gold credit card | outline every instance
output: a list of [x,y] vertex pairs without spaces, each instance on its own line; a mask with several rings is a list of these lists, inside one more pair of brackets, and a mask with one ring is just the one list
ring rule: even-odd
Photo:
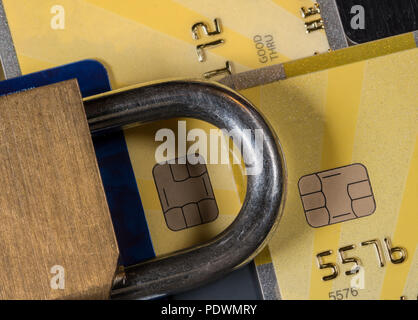
[[[304,23],[299,11],[301,6],[312,6],[312,0],[264,0],[260,1],[244,0],[229,0],[217,2],[206,0],[169,0],[149,1],[127,0],[123,1],[103,0],[64,0],[60,1],[46,0],[27,1],[23,0],[3,0],[5,9],[20,65],[24,74],[75,61],[88,58],[96,59],[104,63],[109,71],[113,89],[138,83],[174,77],[200,77],[207,72],[224,68],[227,61],[231,61],[233,72],[239,72],[312,55],[316,52],[325,52],[329,48],[325,33],[322,29],[307,35]],[[198,47],[203,45],[202,53],[203,61],[199,62]],[[219,21],[219,33],[216,33],[214,19]],[[197,40],[193,35],[192,26],[196,26]],[[206,36],[204,28],[211,34]]]
[[[418,294],[418,256],[416,227],[418,223],[418,143],[417,139],[418,127],[418,51],[412,33],[283,64],[283,80],[242,90],[241,93],[254,103],[274,128],[283,147],[288,171],[288,192],[284,213],[277,231],[262,254],[255,259],[265,298],[308,299],[416,299]],[[239,75],[222,81],[241,84]]]
[[[49,0],[2,0],[22,73],[25,74],[83,59],[97,59],[106,66],[113,89],[145,82],[176,77],[201,78],[205,73],[224,68],[228,60],[233,72],[245,71],[327,51],[329,46],[323,30],[307,34],[300,12],[300,6],[310,6],[314,3],[309,0],[265,0],[255,2],[251,0],[229,1],[215,2],[211,1],[169,0],[154,1],[72,0],[55,1]],[[161,128],[170,128],[177,134],[178,118],[124,130],[124,135],[156,255],[158,256],[199,244],[216,236],[234,220],[240,209],[245,189],[245,183],[240,166],[226,165],[207,165],[207,171],[217,208],[208,201],[207,217],[196,220],[196,213],[190,213],[190,219],[181,223],[176,218],[176,212],[166,209],[152,172],[157,160],[152,156],[160,143],[155,141],[155,134]],[[208,132],[214,127],[204,122],[192,119],[182,119],[186,122],[188,131],[198,128]],[[201,195],[195,195],[195,199],[202,199]],[[186,154],[177,154],[180,158]]]

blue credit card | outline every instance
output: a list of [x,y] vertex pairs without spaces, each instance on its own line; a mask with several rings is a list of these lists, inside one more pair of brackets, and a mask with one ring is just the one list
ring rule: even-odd
[[[94,136],[93,141],[104,187],[120,252],[120,264],[128,266],[156,257],[152,244],[146,220],[129,155],[123,132],[120,131]],[[0,82],[0,96],[76,78],[78,82],[82,97],[86,97],[112,90],[110,84],[107,72],[102,64],[94,60],[81,61],[11,79]]]
[[76,78],[77,79],[82,96],[86,97],[112,90],[111,88],[107,72],[102,64],[95,60],[84,60],[82,61],[73,63],[62,66],[41,71],[2,81],[0,81],[0,95],[8,94],[30,89],[55,83]]

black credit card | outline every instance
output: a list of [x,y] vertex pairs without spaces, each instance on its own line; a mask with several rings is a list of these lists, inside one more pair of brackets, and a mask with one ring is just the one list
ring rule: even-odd
[[[346,36],[353,42],[359,44],[400,34],[414,31],[418,29],[418,0],[336,0],[337,6]],[[355,17],[355,15],[363,15],[359,10],[364,10],[364,29],[359,27],[363,24],[359,20],[361,16]],[[354,6],[360,6],[365,9],[358,8]]]

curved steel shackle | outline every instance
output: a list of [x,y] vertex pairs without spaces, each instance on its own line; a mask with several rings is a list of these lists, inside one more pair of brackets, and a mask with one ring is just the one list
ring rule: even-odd
[[[243,205],[237,217],[229,227],[216,237],[208,242],[197,247],[178,252],[170,256],[125,268],[122,273],[116,276],[111,296],[119,299],[137,298],[174,292],[191,288],[223,275],[249,260],[263,244],[281,216],[281,207],[284,195],[285,177],[285,168],[280,146],[272,131],[262,117],[249,102],[237,93],[225,87],[211,82],[195,81],[168,81],[149,85],[107,95],[86,99],[84,103],[88,120],[92,133],[119,127],[132,123],[144,123],[177,117],[187,117],[201,119],[225,130],[239,129],[243,147],[246,151],[247,162],[255,166],[261,165],[261,173],[247,176],[247,191]],[[261,155],[250,140],[245,138],[241,129],[261,129],[263,133],[263,151]]]

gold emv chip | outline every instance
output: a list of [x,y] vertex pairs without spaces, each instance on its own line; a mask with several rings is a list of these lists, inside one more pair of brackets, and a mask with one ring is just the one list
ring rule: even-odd
[[175,160],[175,164],[166,163],[156,164],[153,169],[154,180],[158,193],[161,205],[163,210],[166,223],[169,229],[173,231],[177,231],[213,221],[217,218],[219,212],[211,184],[206,166],[202,157],[200,156],[197,164],[191,164],[184,158],[185,165],[180,163],[180,158]]
[[303,207],[308,224],[313,227],[320,227],[370,215],[375,211],[376,205],[372,189],[366,167],[358,163],[350,165],[316,173],[307,175],[300,178],[298,185]]

